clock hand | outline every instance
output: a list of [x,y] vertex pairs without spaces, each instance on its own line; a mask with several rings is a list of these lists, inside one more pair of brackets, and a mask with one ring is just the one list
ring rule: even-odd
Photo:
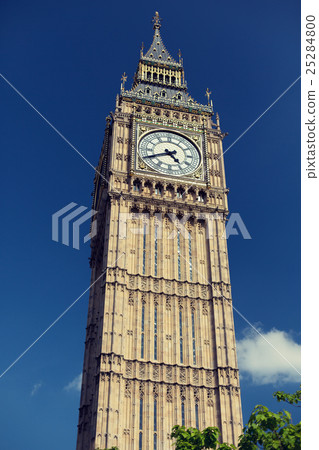
[[165,149],[165,152],[170,155],[175,154],[176,154],[176,150],[169,151],[168,149]]
[[175,158],[171,155],[176,154],[176,150],[169,151],[168,149],[165,149],[165,153],[159,153],[151,155],[145,156],[148,158],[153,158],[159,156],[167,156],[165,155],[172,156],[173,158]]
[[166,154],[172,157],[175,162],[179,163],[179,159],[174,156],[172,156],[178,152],[176,150],[170,151],[167,149],[165,149]]
[[169,154],[166,152],[165,153],[161,153],[150,155],[144,156],[147,158],[153,158],[159,156],[165,156]]

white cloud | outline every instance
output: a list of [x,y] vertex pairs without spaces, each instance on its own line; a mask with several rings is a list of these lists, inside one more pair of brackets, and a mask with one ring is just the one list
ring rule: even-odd
[[79,391],[81,390],[82,374],[82,373],[77,376],[63,388],[66,390],[69,391]]
[[42,383],[41,382],[39,383],[34,384],[34,385],[31,392],[31,396],[34,396],[38,390],[42,387]]
[[261,330],[257,330],[266,338],[264,339],[253,330],[247,330],[243,339],[237,341],[237,349],[239,368],[242,375],[248,375],[256,385],[290,382],[300,382],[301,361],[300,353],[301,347],[287,332],[278,330],[274,328],[268,332],[264,332]]

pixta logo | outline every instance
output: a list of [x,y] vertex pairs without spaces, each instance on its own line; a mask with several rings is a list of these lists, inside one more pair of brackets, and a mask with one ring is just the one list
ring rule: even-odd
[[[72,202],[67,205],[52,215],[52,240],[60,243],[59,232],[59,228],[63,227],[61,235],[62,239],[62,244],[68,246],[70,245],[70,228],[72,224],[72,248],[79,250],[80,248],[80,226],[93,217],[98,212],[94,210],[90,210],[83,214],[88,208],[83,206],[78,206],[77,203]],[[90,233],[86,234],[83,239],[83,243],[87,242],[96,235],[96,221],[93,220]]]
[[[187,222],[196,218],[202,222],[206,229],[206,239],[213,239],[216,234],[220,233],[221,239],[227,239],[231,236],[241,235],[243,239],[248,240],[252,239],[250,234],[239,213],[234,213],[230,214],[229,219],[226,221],[223,214],[219,213],[196,213],[186,214],[182,217],[172,213],[168,213],[166,217],[174,226],[172,231],[165,237],[168,239],[176,239],[178,231],[186,240],[189,236],[189,232],[186,226]],[[153,222],[149,213],[119,213],[119,239],[126,239],[129,233],[136,235],[143,234],[149,234]],[[156,239],[162,239],[163,221],[163,216],[160,212],[154,214],[156,221]],[[219,221],[223,222],[225,228],[218,228],[216,224]]]

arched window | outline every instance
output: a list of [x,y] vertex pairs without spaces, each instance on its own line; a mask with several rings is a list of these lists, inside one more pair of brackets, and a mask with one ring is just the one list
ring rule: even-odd
[[192,233],[188,232],[188,236],[189,252],[189,265],[190,277],[190,281],[194,280],[193,279],[193,275],[192,262],[192,253],[191,238],[191,234]]
[[147,79],[150,80],[151,78],[151,73],[149,70],[147,73]]
[[204,203],[206,199],[206,195],[205,192],[201,191],[200,191],[198,195],[198,201]]
[[157,185],[156,183],[155,190],[155,194],[158,195],[162,195],[163,191],[163,187],[159,182]]
[[139,450],[142,450],[143,446],[143,432],[142,434],[143,426],[143,399],[141,396],[140,401],[139,419],[139,431],[140,429],[139,436]]
[[171,76],[171,84],[175,84],[176,80],[177,79],[173,76],[172,78]]
[[144,330],[145,312],[145,308],[143,304],[142,309],[141,326],[141,357],[143,360],[144,356]]
[[199,429],[199,416],[198,405],[196,402],[195,407],[195,414],[196,424],[196,428]]
[[167,74],[165,77],[165,82],[168,83],[170,82],[170,78]]
[[194,189],[190,188],[188,191],[188,193],[190,197],[191,200],[195,201],[196,199],[196,194]]
[[147,273],[146,272],[146,238],[147,228],[146,224],[144,224],[143,233],[143,274]]
[[163,74],[159,74],[159,81],[162,82],[163,82]]
[[180,363],[183,364],[183,332],[182,315],[182,310],[180,310],[179,313],[179,321],[180,339]]
[[155,307],[154,312],[154,359],[157,360],[157,307]]
[[186,425],[185,424],[185,406],[184,401],[182,401],[181,406],[182,423],[182,426]]
[[157,401],[158,400],[154,399],[154,450],[157,450]]
[[155,268],[154,275],[157,276],[158,272],[157,268],[158,254],[158,226],[155,226],[155,243],[154,256],[155,260],[154,262]]
[[140,192],[141,190],[141,184],[139,180],[135,180],[133,184],[133,190],[137,192]]
[[178,230],[177,233],[177,240],[178,260],[178,280],[181,280],[181,259],[180,257],[181,253],[180,236],[180,230]]
[[177,198],[183,198],[184,193],[184,189],[182,188],[178,188],[177,191]]
[[157,73],[153,73],[153,81],[157,81]]
[[193,356],[193,364],[196,365],[196,349],[195,332],[195,320],[194,313],[193,311],[191,316],[192,320],[192,338]]
[[174,190],[173,186],[169,185],[168,187],[167,185],[167,190],[169,193],[170,197],[173,197],[174,195]]

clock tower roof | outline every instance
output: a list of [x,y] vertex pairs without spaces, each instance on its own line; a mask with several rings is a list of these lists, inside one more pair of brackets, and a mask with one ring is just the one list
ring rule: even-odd
[[134,78],[132,88],[128,90],[125,89],[126,74],[123,74],[121,88],[121,97],[129,99],[138,102],[144,102],[158,103],[164,106],[172,106],[176,109],[190,110],[196,112],[203,112],[213,115],[213,109],[212,102],[204,106],[193,99],[188,92],[184,74],[183,61],[181,57],[181,53],[179,50],[179,61],[175,60],[169,53],[164,44],[160,34],[161,22],[158,11],[154,13],[153,22],[154,35],[152,43],[148,51],[143,55],[143,44],[137,69]]
[[154,27],[153,25],[154,33],[153,41],[149,49],[145,55],[141,54],[141,60],[160,63],[164,63],[175,66],[180,67],[182,66],[181,60],[178,62],[170,55],[165,46],[161,37],[160,30],[161,25],[160,20],[159,13],[155,11],[155,15],[153,19]]

